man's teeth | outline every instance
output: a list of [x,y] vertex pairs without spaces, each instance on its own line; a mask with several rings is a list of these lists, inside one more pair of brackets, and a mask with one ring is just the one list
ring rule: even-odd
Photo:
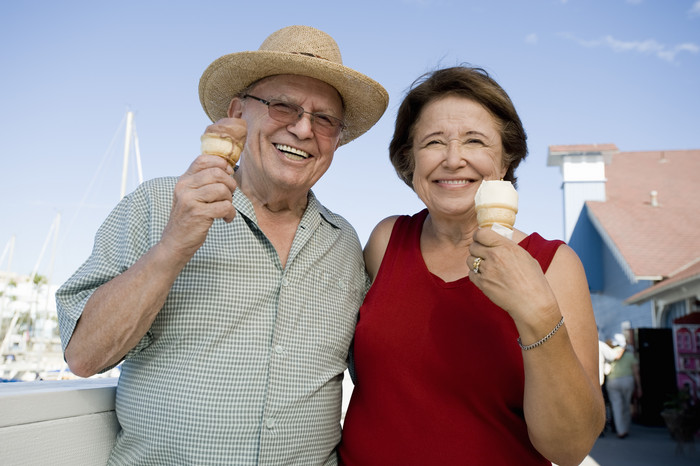
[[297,149],[287,145],[277,144],[274,146],[279,150],[293,157],[290,157],[298,160],[302,159],[306,159],[310,156],[307,152]]

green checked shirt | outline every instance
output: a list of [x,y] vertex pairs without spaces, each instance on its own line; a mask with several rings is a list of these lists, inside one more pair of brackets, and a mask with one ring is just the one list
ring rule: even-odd
[[[282,267],[275,249],[258,227],[251,202],[237,189],[232,199],[238,213],[231,224],[216,219],[204,243],[174,282],[165,304],[148,332],[124,360],[117,391],[116,410],[122,428],[110,459],[110,465],[188,465],[211,464],[242,465],[336,465],[335,448],[340,439],[341,385],[358,310],[368,286],[359,240],[353,228],[343,218],[326,210],[310,192],[307,208],[295,236],[286,267]],[[64,350],[87,301],[96,288],[121,273],[157,243],[168,220],[176,177],[151,180],[123,199],[99,229],[91,256],[56,294]]]

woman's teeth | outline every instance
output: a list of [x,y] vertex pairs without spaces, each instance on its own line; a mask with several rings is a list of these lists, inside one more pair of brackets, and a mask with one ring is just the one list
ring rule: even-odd
[[439,180],[440,183],[447,184],[466,184],[469,182],[466,180]]
[[295,160],[301,160],[306,159],[310,156],[307,152],[297,149],[287,145],[279,144],[275,144],[275,147],[279,150],[287,154],[288,158]]

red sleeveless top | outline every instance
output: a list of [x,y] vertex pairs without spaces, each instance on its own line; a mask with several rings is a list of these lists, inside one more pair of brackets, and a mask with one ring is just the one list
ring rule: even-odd
[[[411,217],[405,215],[397,219],[377,276],[362,305],[354,340],[354,358],[356,382],[345,420],[339,455],[340,464],[353,465],[551,465],[530,443],[523,414],[524,370],[516,328],[510,316],[490,301],[467,277],[447,283],[431,273],[426,267],[420,251],[420,237],[427,209]],[[548,241],[533,233],[520,243],[541,265],[545,272],[562,241]]]

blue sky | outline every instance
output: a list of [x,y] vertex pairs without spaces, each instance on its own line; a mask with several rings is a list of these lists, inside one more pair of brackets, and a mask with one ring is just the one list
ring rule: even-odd
[[[387,88],[391,100],[386,114],[370,132],[337,152],[331,168],[314,190],[325,206],[345,216],[356,228],[363,244],[377,221],[391,214],[413,213],[423,208],[419,200],[396,176],[386,156],[396,110],[408,86],[418,76],[437,67],[466,63],[486,68],[510,94],[528,132],[530,154],[519,170],[520,212],[515,226],[527,232],[537,231],[548,238],[563,238],[560,170],[545,165],[549,145],[589,143],[615,143],[622,151],[700,149],[700,0],[492,0],[488,1],[430,0],[253,2],[122,0],[118,2],[72,1],[14,1],[0,5],[0,255],[13,235],[16,239],[11,271],[28,275],[38,263],[40,273],[60,284],[88,257],[96,229],[118,200],[120,192],[125,113],[133,110],[145,178],[181,174],[199,151],[199,137],[209,122],[200,105],[196,86],[203,71],[215,59],[230,52],[257,49],[268,33],[290,24],[306,24],[329,32],[339,44],[345,64],[373,77]],[[51,241],[44,255],[40,254],[56,215],[61,214],[55,259],[51,270]],[[134,171],[129,174],[129,191],[137,185]],[[9,268],[7,254],[0,270]]]

